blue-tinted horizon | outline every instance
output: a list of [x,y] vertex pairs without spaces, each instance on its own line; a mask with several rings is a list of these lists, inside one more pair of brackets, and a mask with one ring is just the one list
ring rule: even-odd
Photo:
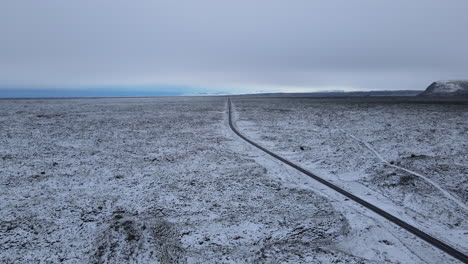
[[5,88],[0,88],[0,98],[63,98],[86,97],[133,97],[156,96],[179,96],[202,95],[208,95],[227,94],[227,92],[222,92],[218,90],[215,92],[209,92],[208,89],[184,86],[161,86],[151,87],[129,86],[119,86],[115,87],[103,86],[99,86],[95,87],[69,88],[64,89],[56,88]]
[[53,98],[94,97],[128,97],[151,96],[180,96],[185,94],[181,92],[155,91],[141,91],[137,92],[121,90],[91,90],[93,91],[82,89],[63,90],[47,89],[0,89],[0,98]]
[[246,94],[269,93],[299,93],[322,92],[371,91],[368,89],[354,89],[351,87],[327,86],[307,87],[275,87],[253,86],[234,86],[228,87],[206,86],[172,85],[115,85],[73,86],[37,86],[33,85],[29,86],[16,86],[0,85],[0,98],[66,98],[89,97],[134,97],[157,96],[196,96],[219,95]]

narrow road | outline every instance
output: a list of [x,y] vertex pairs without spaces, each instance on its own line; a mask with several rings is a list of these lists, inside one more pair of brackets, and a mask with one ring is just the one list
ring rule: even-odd
[[231,98],[228,96],[228,103],[229,125],[234,133],[247,142],[282,162],[301,172],[328,187],[374,212],[411,233],[448,254],[464,263],[468,263],[468,256],[462,252],[411,225],[385,211],[354,195],[337,186],[288,160],[274,153],[251,140],[239,132],[233,123]]

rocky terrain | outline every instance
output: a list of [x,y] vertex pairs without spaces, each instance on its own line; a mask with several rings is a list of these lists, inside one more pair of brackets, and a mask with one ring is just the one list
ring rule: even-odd
[[[54,99],[4,100],[0,102],[0,263],[452,263],[453,259],[365,210],[258,152],[233,134],[227,124],[226,97],[178,97],[172,98]],[[300,145],[287,141],[298,152],[312,150],[313,145],[304,145],[303,139]],[[291,113],[290,106],[269,107],[271,113]],[[455,195],[460,180],[450,179]],[[458,130],[453,130],[447,137],[460,138]],[[273,137],[270,130],[265,130],[265,139]],[[458,161],[462,170],[465,157],[461,156]],[[254,116],[262,113],[250,106]],[[283,122],[272,118],[271,125]],[[239,111],[240,116],[245,120],[246,112]],[[256,120],[259,129],[266,124]],[[465,223],[459,223],[459,228],[464,228]],[[324,163],[334,161],[323,158]],[[238,111],[243,109],[238,101]],[[277,137],[283,131],[276,130]]]
[[467,233],[468,203],[468,103],[433,103],[416,97],[405,101],[389,99],[364,98],[356,99],[258,99],[237,99],[233,101],[236,110],[238,127],[245,134],[270,149],[328,179],[366,200],[370,201],[428,232],[467,251],[468,239]]

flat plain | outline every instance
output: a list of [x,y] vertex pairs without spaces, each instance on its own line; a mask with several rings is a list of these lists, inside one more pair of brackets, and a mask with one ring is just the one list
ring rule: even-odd
[[387,210],[433,235],[467,250],[468,206],[468,104],[466,100],[420,98],[416,97],[386,98],[365,98],[274,98],[270,99],[260,98],[239,99],[235,101],[237,117],[237,125],[246,135],[277,153],[297,163],[359,196]]
[[[152,98],[45,99],[0,100],[0,262],[5,263],[449,263],[456,261],[393,225],[262,153],[236,136],[227,125],[227,97],[158,97]],[[234,120],[242,132],[275,151],[328,178],[461,248],[467,245],[467,212],[461,207],[467,203],[467,105],[462,103],[444,104],[401,102],[380,102],[370,99],[276,99],[234,98]],[[438,188],[408,170],[431,180]]]

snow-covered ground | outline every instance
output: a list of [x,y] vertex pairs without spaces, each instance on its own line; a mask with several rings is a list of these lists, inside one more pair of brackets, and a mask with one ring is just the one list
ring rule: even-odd
[[246,135],[274,151],[330,180],[357,195],[385,209],[441,239],[465,251],[468,249],[468,151],[468,104],[437,104],[415,98],[402,100],[388,99],[292,99],[283,98],[279,99],[234,99],[237,126]]
[[[227,126],[226,97],[174,97],[170,98],[145,98],[0,100],[0,263],[348,263],[449,263],[455,261],[439,251],[386,221],[267,156],[238,138]],[[340,173],[355,161],[333,166],[335,159],[321,158],[311,150],[317,146],[303,141],[298,127],[280,128],[284,122],[304,122],[297,118],[307,113],[292,105],[276,106],[269,104],[234,101],[242,122],[237,124],[251,136],[287,154],[291,158],[301,158],[293,153],[310,153],[305,164],[311,165],[323,162],[322,168],[337,170],[326,174],[340,182],[345,175]],[[450,220],[454,231],[464,229],[466,223],[456,221],[462,214],[453,202],[428,187],[427,195],[437,198],[452,213],[440,216]],[[426,171],[414,169],[410,164],[397,161],[396,165],[417,171],[435,181],[457,199],[467,201],[455,188],[462,180],[453,179],[440,182],[438,176],[428,175]],[[348,146],[364,152],[364,148],[337,130],[335,137]],[[378,178],[366,182],[369,190],[376,186],[374,193],[386,198],[386,192],[379,192]],[[443,135],[448,139],[454,140],[467,136],[451,130]],[[287,142],[279,137],[286,131],[298,131]],[[368,156],[356,160],[368,165],[379,160]],[[362,140],[370,140],[356,131],[339,126]],[[466,154],[456,161],[460,170],[465,169]],[[359,175],[352,173],[351,183],[359,185],[362,179]],[[369,177],[387,167],[369,167]],[[306,150],[287,150],[286,146],[299,148],[294,139],[304,145]],[[466,113],[459,113],[461,125],[466,127]],[[282,109],[298,111],[296,116],[289,112],[287,121]],[[392,192],[402,195],[410,192],[410,187]],[[440,218],[433,216],[427,226],[439,223]],[[410,183],[423,184],[419,180],[408,175]],[[382,157],[394,161],[394,156],[380,153]],[[371,142],[376,151],[382,151],[380,146]],[[412,199],[421,199],[419,193],[415,192]],[[448,113],[441,122],[450,122]],[[277,135],[278,140],[264,140]],[[311,130],[325,128],[310,126]],[[319,112],[308,111],[311,116]],[[398,168],[391,168],[399,175]]]

